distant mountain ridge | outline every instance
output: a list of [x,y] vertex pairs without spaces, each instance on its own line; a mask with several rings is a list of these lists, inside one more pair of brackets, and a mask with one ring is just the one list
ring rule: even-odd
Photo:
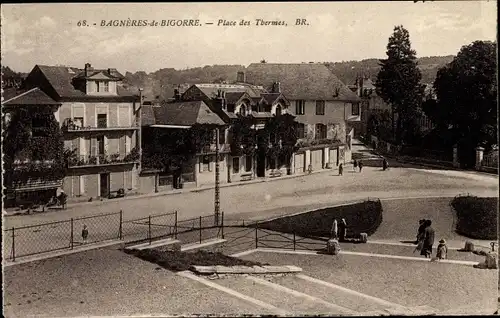
[[[211,65],[213,66],[196,67],[183,70],[177,70],[173,68],[163,68],[149,74],[143,71],[132,73],[127,71],[125,74],[124,84],[127,86],[140,87],[144,88],[144,94],[147,99],[153,99],[157,97],[161,99],[167,99],[172,97],[174,93],[174,89],[181,85],[181,89],[186,88],[191,84],[200,83],[232,83],[236,81],[237,71],[245,71],[246,67],[242,65]],[[325,62],[324,64],[336,74],[339,79],[347,85],[354,84],[357,75],[363,74],[375,80],[378,72],[380,68],[379,63],[379,59],[372,58],[359,61]],[[424,57],[418,58],[419,67],[422,73],[422,83],[433,83],[437,73],[438,69],[442,67],[453,60],[454,56],[451,55],[447,56],[440,56]],[[22,76],[26,74],[17,73],[7,67],[1,66],[5,76]]]

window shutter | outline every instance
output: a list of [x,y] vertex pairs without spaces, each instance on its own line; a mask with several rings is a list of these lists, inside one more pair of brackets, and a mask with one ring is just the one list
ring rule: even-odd
[[90,139],[91,145],[91,154],[89,155],[93,156],[97,155],[97,140],[96,138],[92,138]]

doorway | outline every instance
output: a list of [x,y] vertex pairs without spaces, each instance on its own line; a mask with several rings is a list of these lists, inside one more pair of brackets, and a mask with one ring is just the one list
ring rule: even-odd
[[266,163],[266,156],[264,151],[259,151],[257,155],[257,177],[265,177]]
[[101,174],[100,175],[100,194],[101,198],[104,198],[109,196],[109,188],[110,184],[109,180],[110,178],[109,173],[103,173]]

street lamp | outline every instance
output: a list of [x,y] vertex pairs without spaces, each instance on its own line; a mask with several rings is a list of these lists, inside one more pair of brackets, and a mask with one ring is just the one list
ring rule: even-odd
[[219,150],[219,130],[218,126],[215,130],[216,134],[215,147],[216,158],[215,159],[215,194],[214,203],[215,201],[214,209],[214,213],[215,217],[214,222],[217,227],[219,225],[220,205],[220,183]]

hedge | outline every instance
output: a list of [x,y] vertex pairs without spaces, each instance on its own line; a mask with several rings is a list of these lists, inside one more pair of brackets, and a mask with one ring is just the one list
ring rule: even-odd
[[460,196],[455,198],[451,201],[451,205],[456,212],[457,216],[456,232],[467,237],[474,239],[493,240],[497,240],[497,225],[498,221],[497,217],[498,205],[498,198],[482,198],[474,196]]
[[339,223],[342,218],[346,218],[348,236],[357,235],[361,233],[374,234],[382,222],[382,214],[383,210],[380,200],[368,200],[363,202],[347,205],[325,208],[305,213],[280,218],[265,222],[259,223],[259,228],[286,233],[294,233],[300,236],[307,237],[326,237],[330,236],[331,227],[335,218]]

